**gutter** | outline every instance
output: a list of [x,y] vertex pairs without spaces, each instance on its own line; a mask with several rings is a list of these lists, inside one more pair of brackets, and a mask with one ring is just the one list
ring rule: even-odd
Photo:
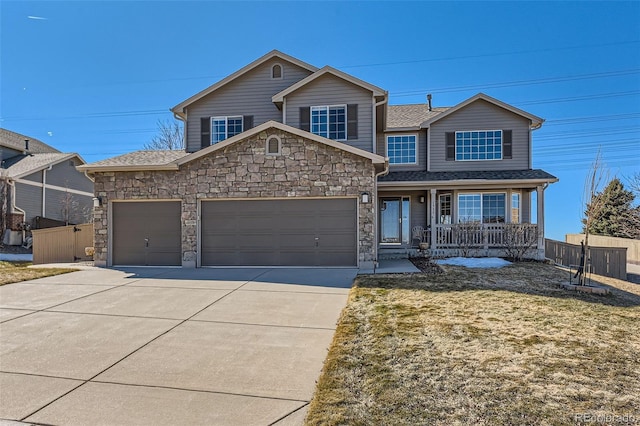
[[175,112],[173,112],[173,114],[174,118],[178,120],[183,122],[183,142],[182,140],[183,148],[181,149],[186,149],[187,139],[187,125],[186,118],[181,115],[180,115]]
[[379,240],[378,217],[379,214],[378,209],[379,204],[378,201],[378,178],[387,175],[389,172],[389,159],[385,157],[385,162],[384,169],[380,172],[374,175],[374,196],[371,198],[374,203],[374,238],[374,269],[374,275],[378,264],[378,238]]
[[435,186],[442,187],[457,186],[480,185],[495,185],[493,186],[515,185],[548,184],[557,182],[560,180],[556,178],[551,180],[547,179],[528,179],[506,180],[485,180],[481,179],[455,180],[429,181],[404,181],[380,182],[380,186],[385,187],[414,187]]

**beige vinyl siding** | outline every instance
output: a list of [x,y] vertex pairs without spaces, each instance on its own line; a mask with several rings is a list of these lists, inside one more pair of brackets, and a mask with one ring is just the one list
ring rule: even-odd
[[53,166],[51,170],[46,170],[46,184],[66,188],[93,193],[93,182],[82,173],[76,170],[74,166],[82,164],[78,160],[68,159]]
[[[187,110],[187,124],[186,128],[187,140],[187,152],[194,152],[201,149],[200,128],[201,118],[215,116],[252,115],[254,118],[254,127],[270,120],[282,122],[282,113],[271,100],[272,96],[308,76],[311,72],[278,58],[273,58],[250,71],[189,106]],[[276,62],[283,66],[283,79],[271,79],[271,68]]]
[[300,129],[300,107],[335,105],[341,105],[358,104],[358,138],[343,141],[350,145],[372,153],[373,147],[372,140],[373,136],[372,93],[369,91],[330,74],[325,74],[301,88],[290,94],[285,98],[286,104],[286,124]]
[[420,131],[397,132],[389,131],[382,136],[382,138],[378,137],[377,144],[377,153],[383,157],[387,157],[386,142],[386,136],[403,135],[417,135],[417,160],[418,160],[417,164],[390,164],[390,172],[399,171],[417,171],[426,170],[427,158],[427,133],[425,129]]
[[43,171],[39,171],[23,177],[20,179],[28,180],[33,182],[42,183],[42,181]]
[[36,216],[42,216],[42,192],[43,188],[17,182],[15,184],[16,198],[15,203],[17,207],[25,211],[26,213],[25,221],[29,222]]
[[[483,100],[478,100],[431,125],[430,158],[430,171],[455,171],[466,170],[470,171],[491,170],[520,170],[529,169],[530,139],[529,120]],[[463,131],[466,130],[512,130],[512,159],[477,161],[446,161],[446,149],[445,133],[450,132]]]

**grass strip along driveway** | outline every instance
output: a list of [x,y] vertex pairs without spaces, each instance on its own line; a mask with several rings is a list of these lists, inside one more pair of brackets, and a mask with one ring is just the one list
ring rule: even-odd
[[548,264],[522,263],[498,269],[469,269],[462,267],[445,267],[445,273],[390,276],[364,276],[357,279],[341,318],[306,420],[310,425],[431,424],[471,424],[482,425],[563,424],[586,423],[591,416],[606,416],[640,422],[640,285],[604,278],[612,288],[612,295],[600,296],[570,292],[558,288],[559,283],[568,280],[568,273]]
[[0,261],[0,285],[24,281],[76,271],[76,269],[64,268],[28,268],[33,263],[29,262],[14,262]]

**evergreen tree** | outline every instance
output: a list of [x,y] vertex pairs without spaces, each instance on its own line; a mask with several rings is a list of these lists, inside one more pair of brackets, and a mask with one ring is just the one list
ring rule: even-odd
[[[613,178],[601,193],[596,194],[593,201],[587,205],[586,216],[592,209],[592,204],[598,204],[597,214],[593,215],[589,228],[589,234],[628,238],[633,236],[628,233],[630,216],[636,210],[631,206],[635,198],[633,192],[626,190],[623,184],[618,178]],[[582,219],[584,233],[586,230],[586,219]]]

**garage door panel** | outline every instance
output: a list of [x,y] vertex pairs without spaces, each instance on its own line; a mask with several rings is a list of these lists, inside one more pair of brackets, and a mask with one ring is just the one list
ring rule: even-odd
[[291,199],[289,200],[245,200],[203,201],[201,205],[201,265],[292,266],[355,266],[357,262],[357,205],[355,199]]
[[181,207],[180,202],[115,202],[112,207],[113,219],[113,248],[112,263],[116,265],[176,266],[181,264]]

